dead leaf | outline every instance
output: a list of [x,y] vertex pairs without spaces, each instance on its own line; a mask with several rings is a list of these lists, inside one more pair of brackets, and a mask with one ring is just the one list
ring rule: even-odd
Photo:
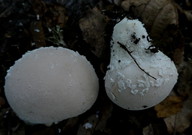
[[149,125],[143,128],[143,135],[154,135],[154,133],[153,129],[152,124],[149,124]]
[[45,12],[47,7],[46,6],[45,2],[42,0],[34,0],[30,1],[34,12],[39,15],[42,16],[43,16],[43,15]]
[[75,117],[68,119],[66,123],[62,128],[62,131],[71,133],[74,129],[75,127],[76,126],[77,126],[79,121],[79,117]]
[[105,101],[99,109],[98,107],[98,111],[94,114],[93,114],[86,119],[83,124],[81,124],[78,130],[78,131],[77,135],[91,135],[96,132],[99,133],[107,134],[111,134],[111,130],[107,127],[108,121],[110,118],[112,114],[111,114],[113,110],[113,104],[111,102],[107,102]]
[[49,4],[49,6],[48,6],[44,15],[43,18],[45,18],[45,22],[44,22],[47,27],[53,27],[57,25],[58,25],[62,28],[64,28],[68,20],[67,12],[65,8],[63,6],[55,4]]
[[178,24],[178,14],[176,9],[172,3],[171,0],[160,0],[162,1],[156,0],[126,0],[122,2],[121,5],[125,10],[132,10],[132,11],[137,18],[141,18],[142,21],[148,29],[151,36],[156,38],[157,37],[159,38],[168,26],[169,25],[173,24],[176,25]]
[[0,97],[0,109],[5,103],[5,101],[3,97]]
[[110,129],[107,128],[107,123],[110,118],[112,114],[113,109],[113,105],[110,103],[105,103],[105,105],[103,104],[104,105],[101,109],[102,114],[100,120],[101,121],[98,121],[97,125],[95,130],[100,132],[104,132],[110,134],[111,130],[110,132]]
[[123,1],[121,0],[107,0],[111,3],[115,3],[114,4],[118,5]]
[[58,15],[56,16],[58,16],[57,19],[57,24],[59,24],[62,29],[65,25],[68,19],[68,16],[65,14],[67,14],[65,8],[63,6],[57,5],[55,6],[55,10],[56,10]]
[[177,113],[180,111],[181,111],[183,102],[183,99],[181,97],[175,96],[169,96],[169,97],[164,100],[164,101],[159,104],[155,106],[155,111],[156,109],[157,115],[158,117],[163,118],[168,117]]
[[30,26],[30,30],[32,35],[33,43],[36,47],[41,47],[46,46],[45,39],[44,31],[42,26],[42,22],[40,21],[36,21],[32,22]]
[[97,124],[99,120],[97,116],[98,115],[92,114],[94,115],[89,116],[86,121],[82,124],[80,126],[78,130],[77,135],[92,135],[92,134],[94,131]]
[[106,24],[104,14],[103,16],[97,8],[95,8],[93,9],[88,11],[86,16],[84,18],[80,19],[79,24],[80,28],[83,33],[83,37],[86,42],[90,45],[90,49],[96,56],[100,58],[103,54],[106,46],[105,43],[104,34],[105,36],[105,28]]
[[185,129],[186,129],[191,125],[192,111],[192,93],[191,95],[184,103],[182,110],[176,114],[166,118],[164,120],[167,126],[168,131],[171,133],[177,132],[181,133],[185,131]]
[[185,16],[188,20],[188,21],[192,22],[192,10],[186,10],[180,7],[181,6],[175,3],[176,8],[178,9],[180,13],[184,14]]
[[192,79],[191,81],[192,75],[192,60],[191,60],[187,62],[184,62],[181,67],[178,68],[179,71],[182,71],[180,72],[179,73],[179,79],[177,83],[177,88],[176,90],[179,95],[183,97],[189,97],[189,96],[191,93]]
[[192,75],[192,71],[191,67],[192,65],[190,61],[189,62],[185,62],[182,68],[180,70],[183,72],[180,72],[179,80],[177,86],[177,93],[183,97],[188,98],[183,101],[183,106],[181,110],[175,114],[170,116],[166,118],[164,118],[164,120],[167,126],[167,128],[170,133],[171,134],[175,132],[177,132],[181,133],[185,131],[191,124],[192,114],[192,89],[191,85],[192,83],[191,79]]

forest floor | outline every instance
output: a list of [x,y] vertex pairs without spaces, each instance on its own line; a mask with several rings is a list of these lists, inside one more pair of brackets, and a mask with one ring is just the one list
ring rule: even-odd
[[[69,1],[65,0],[0,0],[0,135],[93,135],[192,135],[192,42],[192,2],[188,0],[181,1],[177,0],[112,0],[112,3],[106,0],[73,0]],[[77,51],[88,59],[94,67],[99,78],[100,84],[100,89],[98,99],[91,109],[79,116],[65,120],[57,124],[47,127],[43,125],[30,125],[26,124],[17,117],[10,107],[4,94],[4,88],[5,78],[7,71],[14,63],[18,59],[26,52],[41,47],[48,47],[46,46],[65,47]],[[132,111],[123,109],[117,106],[110,101],[105,92],[103,77],[104,78],[110,59],[110,40],[114,25],[125,17],[137,19],[143,22],[150,36],[153,40],[153,44],[172,59],[176,65],[179,73],[179,80],[169,96],[161,103],[149,109],[138,111]]]

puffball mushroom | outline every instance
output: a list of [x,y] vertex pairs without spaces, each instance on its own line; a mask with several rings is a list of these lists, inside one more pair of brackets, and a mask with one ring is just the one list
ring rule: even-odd
[[58,122],[81,114],[88,110],[92,106],[96,100],[98,93],[99,85],[97,76],[94,70],[92,65],[88,62],[86,58],[78,53],[68,49],[59,47],[45,47],[30,51],[23,55],[21,59],[17,60],[13,66],[9,69],[5,78],[5,84],[4,88],[6,97],[10,106],[20,119],[32,124],[43,124],[50,125]]
[[114,26],[114,30],[112,35],[111,48],[111,56],[110,63],[108,67],[109,69],[106,73],[105,80],[105,84],[106,92],[109,98],[116,104],[121,107],[125,109],[132,110],[139,110],[146,109],[155,105],[159,103],[167,97],[176,83],[178,76],[177,70],[173,62],[164,54],[160,51],[155,48],[150,41],[150,39],[146,30],[141,22],[137,20],[130,20],[125,18]]

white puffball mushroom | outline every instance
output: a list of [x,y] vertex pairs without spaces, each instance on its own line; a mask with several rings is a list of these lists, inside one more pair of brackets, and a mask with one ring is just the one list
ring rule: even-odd
[[109,69],[106,73],[105,80],[105,84],[106,92],[109,98],[116,104],[121,107],[125,109],[132,110],[140,110],[149,108],[159,103],[167,97],[176,83],[178,76],[177,70],[173,62],[164,54],[153,46],[146,31],[146,30],[141,22],[137,20],[130,20],[125,18],[115,25],[112,37],[111,44],[111,56],[110,63],[108,67]]
[[41,124],[50,125],[69,118],[77,116],[81,114],[90,109],[96,100],[98,94],[99,86],[98,78],[93,67],[87,60],[85,57],[74,51],[65,48],[59,47],[44,47],[31,51],[30,51],[23,55],[21,59],[17,60],[13,66],[8,70],[5,79],[5,94],[9,104],[18,117],[28,123],[35,124]]

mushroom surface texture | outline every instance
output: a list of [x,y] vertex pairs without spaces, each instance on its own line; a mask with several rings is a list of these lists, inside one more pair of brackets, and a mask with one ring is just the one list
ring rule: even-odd
[[30,51],[23,55],[21,59],[17,60],[13,66],[8,70],[5,79],[5,94],[9,104],[18,117],[23,120],[27,123],[34,124],[41,124],[50,125],[69,118],[77,116],[81,114],[90,109],[96,100],[97,96],[98,96],[99,86],[98,78],[93,67],[87,60],[85,57],[74,51],[65,48],[59,47],[44,47],[31,51]]
[[172,60],[160,51],[155,48],[150,41],[150,39],[146,30],[141,22],[137,20],[130,20],[125,18],[115,25],[114,30],[112,35],[111,46],[111,56],[110,63],[108,69],[104,78],[105,82],[105,86],[106,92],[109,98],[116,104],[121,107],[125,109],[132,110],[139,110],[146,109],[155,105],[159,103],[167,97],[173,88],[177,81],[178,75],[175,65]]

